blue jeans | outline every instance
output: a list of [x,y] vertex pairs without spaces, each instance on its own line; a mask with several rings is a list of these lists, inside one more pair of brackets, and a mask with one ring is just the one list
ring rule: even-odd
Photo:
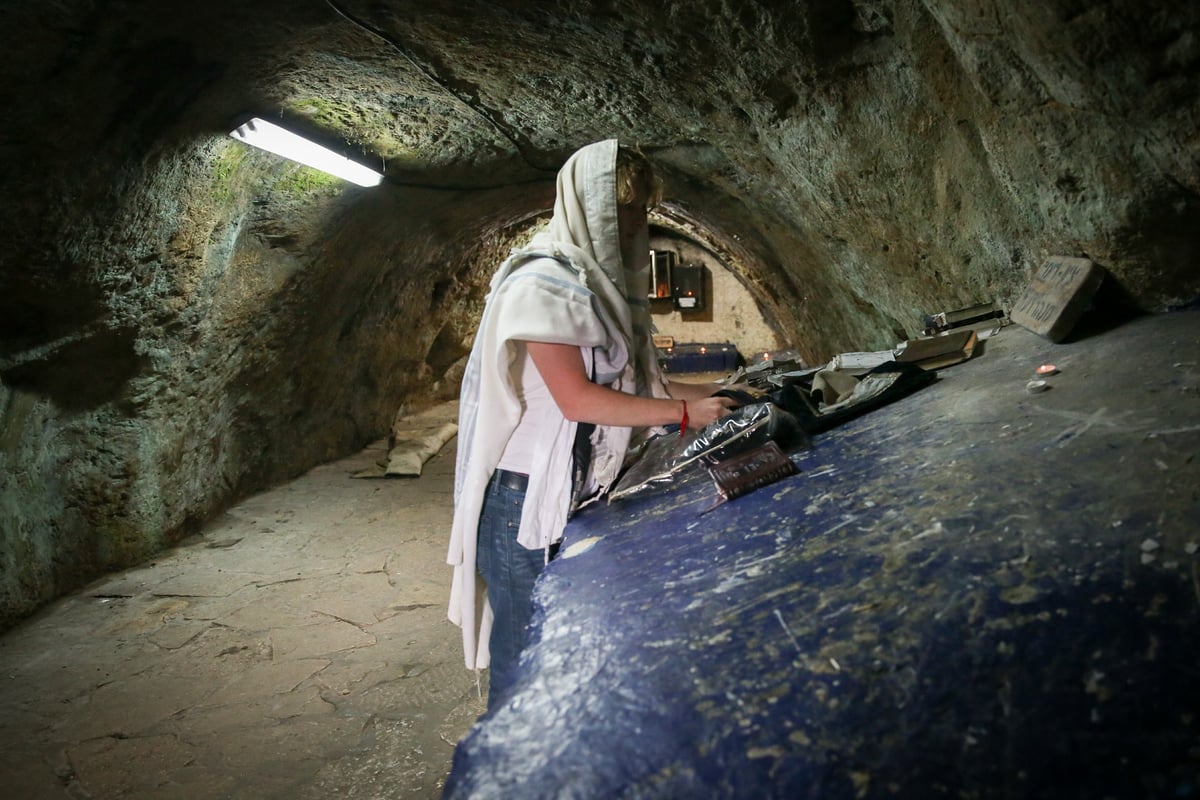
[[495,474],[488,485],[479,521],[477,547],[477,568],[487,585],[487,594],[494,616],[489,642],[490,660],[488,711],[492,710],[507,692],[514,679],[519,654],[525,643],[526,629],[533,613],[532,592],[535,581],[544,567],[545,555],[543,550],[529,550],[518,544],[517,538],[525,492],[500,485]]

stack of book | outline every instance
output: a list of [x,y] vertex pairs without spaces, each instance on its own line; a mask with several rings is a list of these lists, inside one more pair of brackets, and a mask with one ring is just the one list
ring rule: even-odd
[[827,368],[857,374],[865,373],[884,363],[895,361],[915,364],[927,370],[934,370],[970,359],[979,339],[978,332],[971,327],[960,330],[950,331],[933,336],[917,338],[898,343],[892,350],[841,353],[830,361]]

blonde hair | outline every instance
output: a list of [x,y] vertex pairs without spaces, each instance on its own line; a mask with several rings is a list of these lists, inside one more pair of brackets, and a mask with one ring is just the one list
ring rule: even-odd
[[648,209],[662,201],[663,191],[662,181],[655,172],[652,165],[645,155],[635,148],[618,146],[616,162],[616,198],[619,205],[632,205],[641,204]]

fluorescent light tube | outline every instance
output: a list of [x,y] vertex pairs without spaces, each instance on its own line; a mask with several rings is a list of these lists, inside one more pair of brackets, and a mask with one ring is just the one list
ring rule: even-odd
[[258,118],[253,118],[230,132],[231,136],[250,145],[266,150],[365,187],[376,186],[382,181],[382,174],[335,152],[272,123]]

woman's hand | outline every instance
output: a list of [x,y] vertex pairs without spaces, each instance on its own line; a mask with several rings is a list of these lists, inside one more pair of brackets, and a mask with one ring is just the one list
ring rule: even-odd
[[697,430],[721,418],[729,415],[733,407],[738,405],[733,398],[711,396],[695,400],[686,401],[689,419],[688,426]]

